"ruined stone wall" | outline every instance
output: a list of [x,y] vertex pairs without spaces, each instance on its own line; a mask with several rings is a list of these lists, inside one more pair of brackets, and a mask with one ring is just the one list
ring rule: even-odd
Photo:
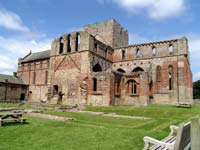
[[[145,105],[151,103],[159,103],[175,104],[178,102],[192,102],[192,74],[190,68],[190,63],[188,45],[188,40],[184,37],[179,39],[132,45],[128,45],[128,32],[118,23],[113,19],[103,22],[85,26],[83,31],[74,32],[62,35],[52,41],[50,58],[42,60],[38,60],[23,63],[19,61],[18,68],[18,76],[23,78],[25,83],[29,84],[29,100],[34,101],[47,100],[52,103],[73,104],[82,104],[101,105],[105,106],[112,105]],[[130,94],[131,85],[128,83],[131,79],[136,82],[137,92]],[[168,75],[172,76],[172,86],[170,86]],[[160,79],[158,80],[157,68],[160,67]],[[48,70],[48,83],[45,78]],[[173,70],[172,74],[169,74],[169,68]],[[116,89],[116,81],[120,87]],[[34,82],[34,72],[36,75],[35,84]],[[94,89],[94,82],[96,86]]]
[[104,22],[97,23],[85,26],[84,29],[84,31],[86,31],[92,35],[98,40],[108,45],[109,45],[114,48],[115,47],[127,46],[128,44],[128,31],[123,28],[116,20],[112,19],[111,19]]
[[[111,92],[111,77],[109,73],[101,72],[102,73],[98,72],[100,73],[91,73],[91,74],[88,80],[88,98],[87,103],[88,105],[101,106],[109,106],[111,102],[111,96],[110,98]],[[93,79],[96,78],[97,80],[97,89],[95,92],[93,89]]]
[[[23,79],[25,83],[29,85],[29,89],[28,98],[30,101],[39,101],[44,99],[45,100],[47,99],[48,87],[49,70],[49,59],[44,59],[46,60],[38,60],[30,62],[20,63],[18,65],[18,71],[17,73],[19,77]],[[34,78],[34,73],[35,75],[35,79]],[[34,79],[35,81],[34,83]]]
[[48,93],[48,86],[46,85],[30,85],[29,88],[28,98],[30,102],[34,102],[47,101]]
[[[92,81],[93,75],[93,67],[98,64],[101,68],[102,72],[107,72],[111,68],[112,62],[111,63],[113,50],[111,47],[104,44],[93,37],[86,32],[78,32],[80,36],[80,40],[79,49],[75,51],[73,49],[73,44],[77,45],[77,32],[73,32],[62,36],[54,40],[52,44],[50,66],[50,81],[49,79],[50,98],[52,103],[57,103],[61,97],[59,95],[60,90],[63,94],[62,99],[62,104],[78,104],[82,103],[86,104],[91,103],[97,103],[94,101],[90,101],[92,96],[93,98],[97,95],[90,92],[90,89],[93,85]],[[70,36],[68,35],[72,36],[72,42],[74,37],[75,41],[70,46],[70,50],[64,46],[69,42],[64,39],[64,45],[62,53],[60,51],[61,45],[61,39]],[[102,92],[100,97],[104,100],[103,105],[108,105],[110,100],[110,96],[109,92]],[[54,94],[54,85],[58,86],[58,93]],[[101,78],[108,78],[108,75],[101,75]],[[108,83],[105,82],[101,84],[97,84],[103,86]]]
[[27,87],[23,85],[19,85],[7,83],[6,84],[4,83],[0,83],[0,100],[5,100],[6,97],[6,100],[20,100],[21,96],[21,94],[25,94],[25,99],[27,99]]
[[[64,104],[70,104],[68,105],[75,104],[86,103],[87,95],[87,83],[88,73],[90,69],[89,50],[94,48],[90,41],[92,41],[93,38],[86,32],[73,32],[68,34],[67,34],[60,37],[56,39],[52,42],[51,54],[50,67],[49,92],[50,100],[52,103],[56,103],[61,102]],[[64,43],[63,50],[64,51],[60,52],[61,41],[62,37],[64,39]],[[54,88],[55,85],[59,87],[57,93],[55,93]],[[79,42],[77,40],[77,36],[79,33],[80,37]],[[62,92],[62,98],[60,97],[59,92]],[[69,39],[69,34],[73,38]],[[70,39],[70,41],[71,45],[68,44]],[[78,49],[75,48],[78,46]]]
[[[131,73],[134,69],[138,67],[143,69],[147,74],[151,69],[152,77],[152,93],[153,99],[149,99],[149,92],[146,88],[150,88],[148,83],[144,84],[140,82],[140,85],[144,85],[143,89],[141,88],[139,95],[142,96],[146,96],[145,100],[149,103],[164,103],[175,104],[180,101],[189,101],[190,104],[192,100],[192,78],[190,69],[189,58],[189,54],[187,40],[186,38],[181,38],[181,39],[166,41],[147,43],[136,45],[132,45],[127,47],[121,48],[115,50],[113,56],[113,60],[114,62],[112,68],[114,70],[122,69],[127,73]],[[169,89],[169,69],[170,65],[173,69],[173,81],[172,90]],[[156,70],[159,65],[161,68],[161,81],[157,81],[157,77]],[[169,50],[170,46],[173,46],[173,51]],[[138,55],[137,52],[139,49],[140,53]],[[140,80],[143,81],[145,80]]]

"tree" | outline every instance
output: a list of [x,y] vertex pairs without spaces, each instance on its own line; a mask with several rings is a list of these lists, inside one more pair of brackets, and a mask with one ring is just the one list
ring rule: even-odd
[[193,82],[193,98],[196,99],[200,99],[200,80],[199,80],[195,82]]

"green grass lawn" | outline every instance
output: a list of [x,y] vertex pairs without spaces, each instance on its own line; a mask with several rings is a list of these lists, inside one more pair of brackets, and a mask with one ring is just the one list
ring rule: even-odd
[[[115,107],[88,107],[87,110],[93,111],[114,112],[118,114],[136,116],[149,117],[152,119],[146,120],[123,119],[89,115],[90,114],[82,114],[65,112],[49,111],[43,111],[46,113],[61,116],[72,117],[78,119],[75,121],[66,123],[30,117],[28,117],[28,123],[23,125],[11,124],[7,124],[0,128],[0,149],[5,150],[69,150],[140,150],[144,147],[143,137],[147,135],[156,138],[161,139],[169,134],[169,126],[172,124],[178,125],[179,123],[189,121],[193,116],[200,115],[200,106],[195,106],[192,108],[178,108],[174,106],[151,105],[144,107],[125,106]],[[16,106],[14,105],[0,104],[0,107]],[[28,106],[20,106],[23,108],[35,108]]]

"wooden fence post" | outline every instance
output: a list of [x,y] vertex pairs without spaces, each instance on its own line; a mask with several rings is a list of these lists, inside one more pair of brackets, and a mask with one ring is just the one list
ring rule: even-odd
[[199,150],[200,148],[200,118],[198,117],[196,117],[192,119],[191,122],[191,150]]

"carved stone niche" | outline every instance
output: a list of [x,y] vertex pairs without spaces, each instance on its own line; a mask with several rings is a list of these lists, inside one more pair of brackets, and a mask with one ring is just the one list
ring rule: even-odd
[[76,80],[71,80],[69,81],[68,82],[68,89],[67,98],[77,98],[78,96],[78,92],[77,94],[78,89],[77,82]]

